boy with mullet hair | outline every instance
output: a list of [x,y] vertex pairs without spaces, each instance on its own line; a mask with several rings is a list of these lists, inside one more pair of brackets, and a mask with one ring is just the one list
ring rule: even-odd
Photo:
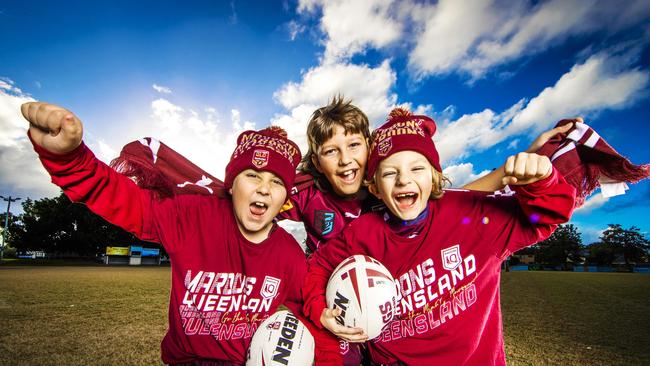
[[329,104],[314,111],[307,128],[308,151],[303,157],[299,166],[300,175],[296,178],[296,186],[288,204],[279,214],[278,218],[304,222],[307,235],[307,252],[314,252],[326,240],[336,237],[347,224],[362,213],[368,211],[374,200],[369,203],[364,201],[369,197],[367,190],[362,186],[368,154],[369,124],[367,116],[357,107],[337,95]]
[[[393,319],[378,338],[367,344],[372,363],[378,365],[505,365],[499,298],[500,267],[503,260],[513,252],[548,237],[559,224],[568,221],[574,206],[575,189],[567,184],[545,156],[523,153],[509,157],[504,165],[503,174],[516,193],[512,195],[501,195],[465,190],[442,190],[444,179],[433,137],[436,127],[434,121],[426,116],[416,116],[403,109],[394,109],[384,124],[373,133],[367,175],[370,191],[385,203],[387,209],[382,212],[370,212],[353,221],[340,236],[320,248],[309,260],[309,269],[304,289],[305,313],[314,323],[328,329],[340,338],[353,342],[362,342],[368,339],[362,331],[351,334],[350,329],[336,323],[334,310],[326,308],[325,289],[333,269],[343,260],[352,255],[368,255],[383,263],[395,279],[398,295]],[[405,123],[415,128],[402,128]]]
[[[253,335],[259,324],[284,304],[298,317],[301,313],[301,287],[306,271],[305,256],[293,237],[273,222],[294,182],[296,167],[300,159],[299,147],[287,138],[283,130],[275,128],[243,132],[226,168],[224,187],[230,196],[224,198],[208,195],[174,193],[167,197],[159,191],[139,188],[132,180],[99,161],[82,141],[83,129],[81,121],[69,111],[51,104],[34,102],[21,105],[22,114],[30,123],[28,134],[41,161],[53,180],[72,201],[85,203],[91,210],[142,239],[163,244],[172,262],[172,282],[168,315],[169,326],[161,345],[162,361],[167,364],[200,366],[243,365]],[[339,358],[333,338],[304,322],[311,330],[316,342],[316,364],[338,364]],[[327,359],[327,344],[334,350],[333,358]],[[151,177],[137,176],[136,181],[150,181]]]

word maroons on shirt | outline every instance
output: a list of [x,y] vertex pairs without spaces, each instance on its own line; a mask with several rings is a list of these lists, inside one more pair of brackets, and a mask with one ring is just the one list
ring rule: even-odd
[[234,339],[252,336],[261,319],[260,315],[270,312],[274,300],[277,295],[281,280],[271,276],[266,276],[258,291],[254,291],[258,279],[241,273],[200,271],[195,274],[188,270],[184,280],[185,291],[179,310],[185,333],[189,335],[198,334],[210,334],[219,339]]

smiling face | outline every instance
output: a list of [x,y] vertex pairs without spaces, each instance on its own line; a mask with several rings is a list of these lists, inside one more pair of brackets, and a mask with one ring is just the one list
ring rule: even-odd
[[332,137],[323,143],[312,157],[312,161],[318,171],[326,177],[336,194],[343,197],[350,197],[356,195],[360,189],[365,173],[365,169],[368,157],[368,148],[366,140],[362,134],[358,133],[350,133],[346,134],[343,126],[335,125],[333,132]]
[[392,213],[403,220],[413,220],[425,209],[432,191],[433,182],[433,168],[428,160],[422,154],[412,151],[400,151],[381,161],[374,176],[374,182],[370,186],[370,191],[383,201]]
[[270,172],[247,169],[237,175],[234,180],[230,191],[232,198],[235,216],[240,232],[251,242],[258,243],[266,239],[272,227],[272,223],[273,219],[278,213],[285,201],[287,193],[283,182],[278,176]]

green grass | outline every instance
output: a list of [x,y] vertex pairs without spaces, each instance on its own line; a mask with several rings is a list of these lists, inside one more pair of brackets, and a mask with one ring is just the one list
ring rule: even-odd
[[94,267],[0,267],[0,365],[143,365],[160,364],[160,342],[167,326],[167,309],[170,281],[170,268]]
[[509,272],[502,275],[502,305],[507,359],[510,365],[650,365],[650,276],[646,274],[614,273],[530,272]]
[[[167,308],[170,280],[170,267],[109,267],[97,266],[75,267],[14,267],[3,265],[0,269],[0,365],[145,365],[160,364],[160,342],[167,326]],[[543,272],[513,272],[502,274],[502,301],[507,359],[510,365],[650,365],[650,276],[636,274]]]

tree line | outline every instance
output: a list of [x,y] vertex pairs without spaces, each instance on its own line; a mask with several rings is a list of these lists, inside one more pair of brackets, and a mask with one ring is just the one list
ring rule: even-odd
[[[571,265],[584,264],[602,266],[617,264],[623,264],[629,266],[633,264],[646,263],[650,262],[650,241],[641,233],[639,228],[633,226],[626,229],[619,224],[609,224],[608,228],[604,230],[597,242],[584,245],[577,227],[571,224],[559,225],[557,229],[549,238],[519,252],[516,254],[531,254],[535,256],[535,263],[552,266],[566,268]],[[518,258],[513,257],[509,263],[515,264],[519,262]]]
[[[35,200],[27,199],[22,203],[23,213],[19,215],[10,214],[9,232],[6,239],[9,246],[18,252],[33,251],[43,251],[53,256],[68,256],[93,257],[98,254],[104,253],[107,246],[119,246],[142,245],[149,247],[159,247],[158,244],[142,242],[133,235],[116,226],[109,223],[99,216],[90,211],[85,204],[71,202],[62,192],[58,197]],[[6,213],[2,213],[2,226],[4,226]],[[11,255],[12,249],[6,254]]]

